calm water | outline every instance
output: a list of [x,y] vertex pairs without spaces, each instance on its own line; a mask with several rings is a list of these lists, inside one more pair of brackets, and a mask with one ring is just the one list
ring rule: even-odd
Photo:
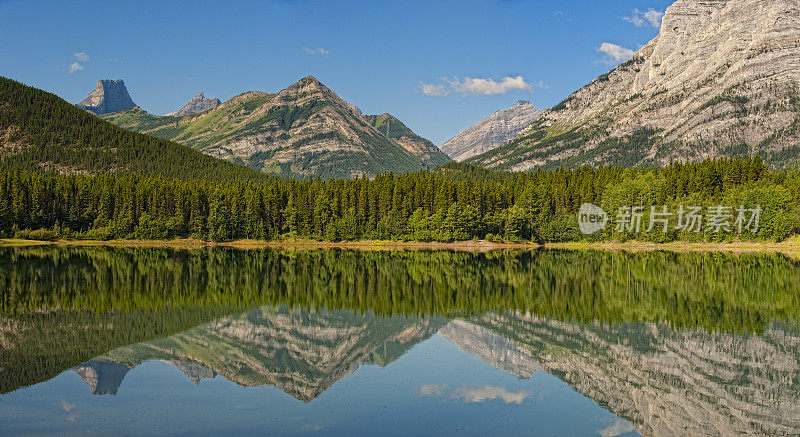
[[749,255],[577,252],[559,251],[467,253],[420,251],[332,251],[109,249],[0,248],[0,434],[293,434],[342,435],[455,434],[598,435],[799,434],[800,425],[800,263],[779,255]]

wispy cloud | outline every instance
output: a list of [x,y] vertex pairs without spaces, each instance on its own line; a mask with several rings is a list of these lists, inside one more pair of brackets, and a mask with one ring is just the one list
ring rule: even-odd
[[444,84],[440,84],[420,82],[418,84],[418,90],[423,94],[427,96],[442,96],[447,94],[448,92]]
[[420,397],[429,396],[441,396],[446,393],[447,388],[447,384],[430,384],[421,386],[418,390]]
[[307,54],[312,55],[316,55],[326,57],[330,54],[330,51],[326,49],[320,47],[316,48],[308,48],[304,47],[303,49]]
[[617,437],[621,435],[630,433],[635,431],[635,429],[630,422],[620,419],[618,419],[610,425],[598,431],[601,437]]
[[90,58],[87,53],[83,52],[77,52],[73,54],[73,62],[67,66],[67,72],[71,74],[84,69],[84,65],[90,60]]
[[453,90],[462,94],[496,95],[505,93],[512,90],[529,90],[533,87],[521,76],[514,77],[505,77],[498,82],[493,79],[463,77],[463,79],[454,78],[448,81]]
[[442,78],[440,83],[432,83],[418,82],[418,90],[423,94],[429,96],[440,96],[448,94],[452,91],[464,95],[493,95],[504,94],[510,91],[529,91],[535,88],[548,88],[548,85],[541,81],[534,83],[527,82],[523,76],[512,77],[508,76],[498,80],[490,78],[459,77],[447,78]]
[[501,400],[505,403],[510,404],[520,404],[529,396],[529,391],[511,391],[499,386],[486,385],[469,389],[464,388],[456,390],[451,397],[454,399],[460,399],[467,403],[477,403],[497,400]]
[[615,44],[607,42],[603,42],[600,46],[596,48],[597,51],[604,54],[606,58],[604,62],[610,65],[615,65],[621,62],[629,59],[635,54],[634,50]]
[[631,23],[638,27],[650,26],[657,29],[660,29],[664,13],[664,12],[651,8],[646,11],[642,11],[638,9],[633,9],[630,16],[621,17],[623,20]]
[[529,390],[512,391],[500,386],[488,385],[473,387],[464,387],[451,389],[445,384],[430,384],[421,386],[418,390],[419,396],[444,397],[450,391],[449,399],[453,401],[461,401],[467,403],[477,403],[500,400],[508,404],[521,404],[530,394]]

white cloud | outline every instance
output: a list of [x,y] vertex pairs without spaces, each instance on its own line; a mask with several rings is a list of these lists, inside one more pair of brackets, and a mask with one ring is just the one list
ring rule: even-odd
[[606,63],[614,65],[629,59],[635,54],[635,51],[613,43],[603,42],[600,46],[596,48],[597,51],[603,53],[606,57]]
[[621,17],[623,20],[631,23],[638,27],[643,27],[647,25],[657,29],[660,29],[664,12],[651,8],[646,11],[641,11],[638,9],[633,9],[630,16]]
[[610,425],[598,431],[601,437],[616,437],[621,435],[630,433],[635,431],[635,429],[631,423],[625,420],[619,419]]
[[84,52],[75,52],[73,55],[74,61],[67,66],[67,72],[71,74],[84,69],[84,64],[90,60],[90,57]]
[[488,385],[469,389],[463,388],[455,391],[451,397],[454,399],[460,399],[468,403],[476,403],[490,401],[499,399],[508,404],[521,404],[524,400],[529,395],[529,391],[520,391],[516,392],[507,390],[503,387]]
[[439,84],[419,82],[418,87],[419,91],[423,94],[427,96],[439,96],[446,95],[448,92],[444,84]]
[[83,65],[79,64],[77,61],[68,65],[67,70],[70,74],[80,70],[84,69]]
[[419,396],[440,396],[444,394],[447,389],[447,385],[443,384],[427,384],[429,385],[424,385],[419,388]]
[[453,77],[452,79],[444,77],[439,83],[432,83],[418,82],[418,91],[427,96],[441,96],[449,94],[451,91],[456,92],[464,96],[469,95],[497,95],[516,90],[521,91],[525,90],[529,91],[535,88],[549,88],[549,85],[542,81],[531,83],[527,82],[523,76],[518,76],[514,77],[505,77],[498,81],[491,78]]
[[312,55],[317,55],[321,56],[326,57],[329,55],[330,51],[326,49],[319,47],[321,48],[306,48],[304,47],[303,49],[307,54]]
[[455,78],[447,81],[454,91],[464,94],[470,94],[491,95],[504,94],[509,91],[514,90],[529,90],[532,88],[531,84],[527,83],[522,75],[514,77],[504,77],[499,83],[493,79],[473,78],[466,77],[462,79]]
[[75,408],[75,404],[64,401],[66,400],[61,400],[61,405],[62,409],[66,412],[70,412],[71,410]]

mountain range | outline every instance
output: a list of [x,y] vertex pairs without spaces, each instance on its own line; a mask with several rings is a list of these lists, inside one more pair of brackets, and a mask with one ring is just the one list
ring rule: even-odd
[[799,374],[800,343],[796,326],[774,323],[759,336],[712,332],[701,329],[676,329],[668,325],[641,322],[619,324],[564,322],[521,313],[490,313],[465,319],[391,317],[387,319],[351,311],[312,311],[265,307],[203,325],[172,336],[121,347],[72,368],[89,386],[91,394],[116,394],[127,371],[148,360],[161,360],[178,368],[195,384],[219,375],[242,386],[274,385],[302,402],[310,402],[365,362],[385,366],[405,354],[410,348],[437,333],[464,351],[494,367],[526,380],[538,372],[548,372],[628,422],[642,435],[709,434],[737,435],[755,432],[773,435],[796,434],[800,429],[798,395],[793,385]]
[[679,0],[667,8],[658,35],[627,61],[570,95],[504,145],[472,158],[468,162],[496,169],[521,170],[544,167],[613,164],[629,166],[666,164],[670,162],[749,154],[757,154],[773,166],[783,166],[797,159],[800,149],[800,10],[796,0]]
[[309,176],[346,178],[388,172],[415,171],[449,162],[449,158],[438,150],[432,143],[418,136],[395,118],[387,114],[379,116],[364,116],[358,108],[345,100],[312,76],[308,76],[276,94],[254,91],[246,92],[210,109],[201,112],[161,116],[152,115],[137,107],[121,112],[102,115],[104,119],[121,127],[181,143],[212,156],[232,161],[259,171],[283,176],[304,178]]
[[[780,168],[796,161],[800,147],[800,11],[795,0],[678,0],[667,9],[658,35],[626,61],[576,91],[550,109],[541,112],[524,100],[496,113],[459,133],[440,148],[416,134],[391,114],[365,115],[311,75],[277,93],[249,91],[222,102],[199,93],[183,107],[165,116],[148,114],[133,102],[122,80],[100,80],[86,99],[74,105],[121,127],[182,144],[198,151],[264,173],[296,178],[347,178],[423,170],[444,164],[453,159],[492,169],[521,171],[535,168],[576,167],[585,165],[658,166],[672,162],[757,154],[772,167]],[[3,78],[5,92],[0,98],[0,141],[3,162],[65,173],[139,171],[143,168],[169,168],[168,175],[184,174],[187,168],[224,168],[219,164],[145,136],[125,136],[98,121],[81,118],[43,91],[24,91],[48,102],[40,108],[19,97],[18,83]],[[159,147],[169,151],[166,157],[152,155]],[[227,167],[228,174],[246,172]]]

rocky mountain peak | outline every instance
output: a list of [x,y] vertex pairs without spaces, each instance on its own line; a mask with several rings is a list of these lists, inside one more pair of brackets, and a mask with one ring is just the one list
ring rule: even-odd
[[98,114],[102,114],[126,110],[137,106],[132,100],[122,79],[111,80],[111,79],[97,80],[96,88],[91,92],[87,96],[84,100],[76,104],[77,107]]
[[537,110],[529,101],[521,100],[508,108],[498,111],[461,132],[441,146],[441,150],[456,161],[462,161],[500,146],[513,137],[532,122],[540,117],[543,111]]
[[219,106],[221,103],[218,98],[205,98],[204,93],[200,91],[185,105],[180,109],[165,115],[172,116],[181,116],[193,114],[205,111]]
[[313,76],[309,75],[301,79],[289,87],[280,92],[276,98],[276,102],[281,102],[301,104],[306,101],[317,100],[322,100],[327,101],[337,106],[342,109],[345,109],[359,116],[363,115],[359,108],[343,99]]

